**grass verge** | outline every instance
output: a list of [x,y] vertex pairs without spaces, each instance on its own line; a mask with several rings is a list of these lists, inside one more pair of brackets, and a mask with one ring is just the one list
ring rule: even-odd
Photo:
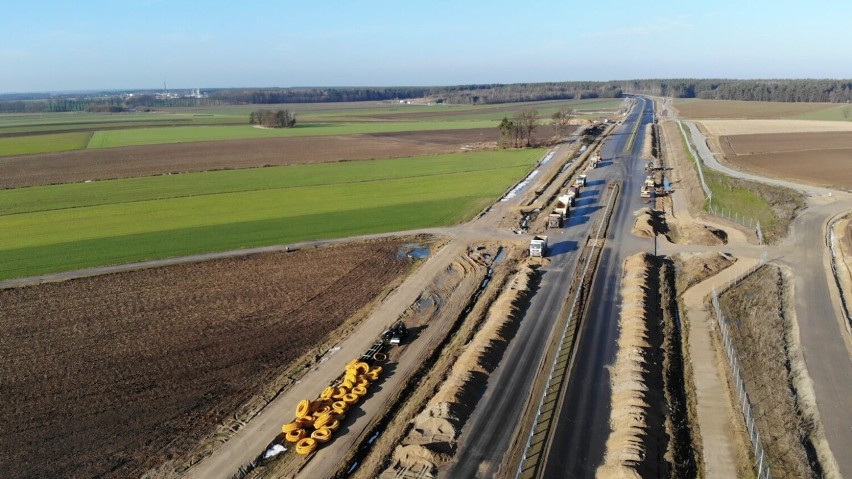
[[[786,236],[789,225],[795,217],[798,210],[804,206],[804,201],[800,194],[788,189],[737,179],[707,168],[702,168],[706,184],[712,192],[712,206],[715,211],[722,209],[732,216],[749,218],[760,223],[765,243],[774,243]],[[687,145],[687,139],[682,136],[682,147],[687,157],[697,166],[699,160],[692,155]],[[704,206],[704,211],[709,212],[711,205],[708,201]]]

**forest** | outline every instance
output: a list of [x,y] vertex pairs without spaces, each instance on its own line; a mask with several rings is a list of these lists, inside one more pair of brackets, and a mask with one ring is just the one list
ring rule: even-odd
[[488,104],[567,99],[617,98],[627,94],[640,94],[681,98],[758,101],[797,102],[825,102],[844,103],[852,100],[852,80],[785,79],[747,80],[725,79],[643,79],[637,80],[594,82],[589,81],[500,84],[478,84],[426,87],[326,87],[211,89],[205,91],[207,98],[158,98],[154,90],[138,93],[128,98],[117,92],[99,92],[90,96],[78,95],[12,94],[0,95],[0,113],[85,111],[93,105],[118,107],[127,109],[226,105],[341,102],[397,100],[423,98],[436,103],[461,104]]

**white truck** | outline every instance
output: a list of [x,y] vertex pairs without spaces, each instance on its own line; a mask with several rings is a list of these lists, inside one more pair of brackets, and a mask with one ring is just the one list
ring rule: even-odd
[[530,242],[529,250],[530,252],[530,257],[544,257],[546,253],[547,245],[547,235],[536,235]]
[[575,182],[575,185],[579,187],[585,187],[586,185],[587,176],[588,175],[582,174],[577,177],[577,178]]

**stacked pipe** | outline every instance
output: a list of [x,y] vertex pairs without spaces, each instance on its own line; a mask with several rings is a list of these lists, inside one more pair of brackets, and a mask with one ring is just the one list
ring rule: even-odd
[[296,408],[296,418],[292,421],[281,426],[287,442],[296,443],[296,453],[304,455],[309,454],[315,451],[320,444],[329,442],[332,438],[333,432],[339,429],[341,421],[348,409],[366,395],[370,384],[379,379],[382,372],[382,366],[372,367],[366,362],[355,359],[348,363],[342,380],[337,384],[325,388],[317,399],[313,401],[305,399],[299,402]]

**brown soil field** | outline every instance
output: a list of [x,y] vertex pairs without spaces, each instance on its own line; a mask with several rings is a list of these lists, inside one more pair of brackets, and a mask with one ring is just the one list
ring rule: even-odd
[[839,132],[847,132],[852,131],[852,122],[805,120],[779,120],[767,119],[765,120],[701,120],[700,124],[706,132],[713,136],[739,135],[785,133]]
[[716,100],[690,100],[675,100],[674,107],[681,117],[693,119],[716,118],[727,118],[731,119],[742,118],[760,119],[783,118],[815,112],[838,107],[837,103],[798,103]]
[[766,134],[723,136],[718,140],[728,161],[741,168],[769,176],[843,188],[852,188],[852,132],[820,132],[822,133]]
[[456,152],[463,146],[495,141],[499,138],[496,128],[467,129],[389,133],[366,135],[301,137],[253,140],[235,140],[157,145],[95,150],[87,150],[0,158],[0,189],[73,182],[189,172],[296,164],[404,157]]
[[248,400],[260,393],[321,343],[329,341],[335,331],[410,268],[410,260],[398,254],[401,241],[377,241],[160,268],[0,291],[0,378],[0,424],[0,471],[9,478],[118,478],[139,477],[162,462],[186,455]]

